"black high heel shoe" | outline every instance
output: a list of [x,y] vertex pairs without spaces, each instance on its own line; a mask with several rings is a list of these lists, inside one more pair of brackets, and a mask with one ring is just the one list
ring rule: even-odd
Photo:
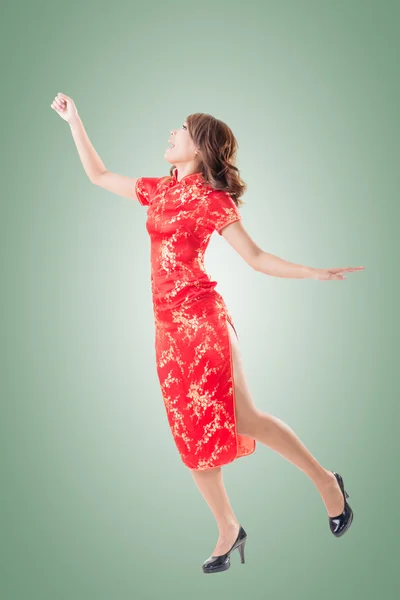
[[345,489],[342,477],[337,473],[333,472],[338,482],[342,492],[345,504],[344,505],[344,509],[342,513],[334,517],[328,517],[329,519],[330,530],[335,537],[339,537],[343,535],[349,528],[353,520],[353,512],[351,508],[346,499],[350,496]]
[[245,531],[240,524],[238,535],[234,543],[229,551],[222,555],[216,556],[213,555],[204,562],[202,566],[204,573],[212,573],[224,571],[230,568],[230,554],[237,548],[238,548],[242,565],[245,561],[244,556],[244,547],[247,539],[247,535]]

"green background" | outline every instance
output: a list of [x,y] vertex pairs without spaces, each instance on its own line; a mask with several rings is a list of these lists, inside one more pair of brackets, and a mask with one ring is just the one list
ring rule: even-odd
[[[2,9],[2,301],[2,560],[1,597],[7,600],[243,599],[397,599],[398,451],[397,320],[398,193],[399,17],[398,2],[343,1],[264,2],[22,2]],[[73,98],[90,139],[108,170],[133,177],[167,175],[170,165],[163,157],[170,133],[192,112],[208,112],[230,125],[239,142],[238,167],[248,188],[241,211],[245,228],[262,249],[290,261],[320,268],[365,266],[342,281],[284,280],[252,271],[223,238],[214,233],[206,255],[206,266],[234,319],[248,382],[257,408],[280,417],[291,426],[323,466],[342,474],[355,516],[351,530],[339,540],[330,533],[326,509],[312,482],[297,468],[259,442],[253,456],[240,458],[224,468],[224,480],[236,515],[248,533],[245,566],[234,552],[230,571],[207,578],[200,569],[219,537],[214,518],[177,452],[167,421],[156,371],[150,281],[150,241],[145,227],[146,208],[91,184],[83,169],[67,123],[49,106],[59,91]]]

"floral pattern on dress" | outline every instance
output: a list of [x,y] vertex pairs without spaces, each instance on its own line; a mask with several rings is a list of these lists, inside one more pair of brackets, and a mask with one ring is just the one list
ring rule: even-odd
[[242,218],[229,192],[214,189],[206,182],[200,172],[185,176],[178,182],[176,168],[171,176],[137,178],[135,190],[139,203],[147,208],[146,228],[151,240],[151,283],[155,328],[156,367],[167,417],[174,441],[184,464],[191,469],[203,470],[223,465],[255,451],[255,439],[236,433],[235,396],[231,344],[228,329],[231,325],[236,333],[232,318],[221,295],[215,288],[218,282],[211,280],[204,266],[204,255],[213,232],[217,231],[221,236],[223,227]]

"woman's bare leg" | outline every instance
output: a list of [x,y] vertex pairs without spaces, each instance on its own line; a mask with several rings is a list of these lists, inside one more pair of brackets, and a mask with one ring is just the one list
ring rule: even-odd
[[[240,352],[236,335],[229,323],[228,327],[231,337],[234,377],[237,429],[238,433],[250,436],[274,450],[303,471],[313,482],[319,491],[327,509],[329,516],[335,516],[342,512],[344,507],[344,499],[337,481],[332,472],[322,467],[289,426],[280,419],[272,415],[260,411],[254,406],[245,376],[241,360]],[[239,522],[233,512],[223,481],[222,468],[218,467],[214,469],[200,470],[190,470],[194,480],[215,517],[220,534],[212,555],[221,555],[228,551],[237,537],[239,526]]]
[[319,491],[324,502],[329,516],[336,516],[344,510],[344,501],[342,493],[335,477],[332,472],[322,467],[289,426],[277,417],[269,414],[258,411],[244,433],[274,450],[300,469],[311,479]]
[[216,520],[219,532],[219,537],[216,545],[211,555],[217,556],[223,554],[228,551],[234,542],[238,534],[239,528],[239,522],[233,512],[224,484],[223,479],[222,468],[218,467],[213,469],[199,470],[190,469],[195,482],[211,510]]
[[344,499],[338,483],[332,472],[322,467],[297,436],[290,426],[277,417],[260,411],[254,406],[243,368],[238,340],[232,327],[228,324],[232,348],[235,394],[235,402],[238,433],[249,436],[274,450],[300,469],[311,479],[317,488],[324,502],[329,516],[336,516],[344,510]]

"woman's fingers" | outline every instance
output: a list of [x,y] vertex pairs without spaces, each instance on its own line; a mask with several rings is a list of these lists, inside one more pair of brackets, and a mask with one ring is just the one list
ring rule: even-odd
[[350,267],[343,269],[340,270],[342,271],[350,272],[355,271],[362,270],[365,268],[362,266],[360,267]]
[[364,268],[362,267],[360,268],[351,268],[339,269],[329,269],[329,272],[335,275],[336,276],[338,276],[338,278],[345,279],[346,277],[343,273],[353,272],[356,271],[361,270]]
[[66,107],[66,103],[65,100],[64,100],[58,96],[56,96],[53,101],[51,105],[51,107],[57,111],[57,112],[64,111]]
[[353,267],[339,268],[335,268],[329,269],[330,272],[335,273],[351,272],[354,271],[362,270],[365,268],[362,266],[360,267]]

